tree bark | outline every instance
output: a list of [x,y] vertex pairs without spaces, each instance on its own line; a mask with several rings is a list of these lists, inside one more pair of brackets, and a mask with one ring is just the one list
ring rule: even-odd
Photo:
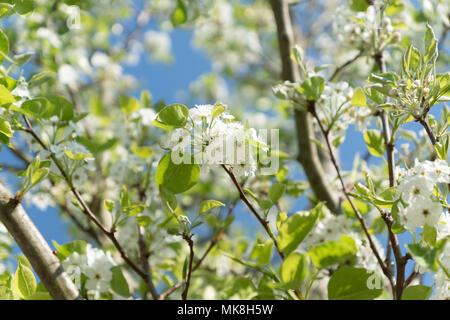
[[78,291],[74,284],[64,270],[59,260],[52,252],[49,246],[39,231],[23,208],[4,185],[0,181],[0,220],[5,226],[31,264],[33,268],[53,299],[58,300],[67,300],[82,299]]
[[[315,137],[311,116],[305,111],[294,109],[294,113],[298,145],[298,160],[302,165],[312,189],[317,199],[324,202],[329,209],[334,213],[339,213],[339,203],[336,194],[332,191],[330,182],[326,178],[316,146],[311,139]],[[300,83],[301,79],[298,67],[291,58],[291,53],[295,44],[294,39],[294,33],[289,8],[289,2],[281,0],[270,0],[276,24],[277,30],[280,54],[282,65],[282,80]]]

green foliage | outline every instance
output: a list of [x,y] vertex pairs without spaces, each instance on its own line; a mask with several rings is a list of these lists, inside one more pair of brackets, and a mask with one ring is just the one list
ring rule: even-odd
[[408,244],[407,247],[409,252],[412,256],[418,265],[424,268],[434,271],[438,271],[438,260],[440,255],[443,251],[446,243],[446,239],[441,239],[443,240],[438,241],[434,247],[434,248],[423,247],[418,244]]
[[189,113],[187,107],[181,104],[172,104],[174,105],[169,105],[165,107],[159,112],[157,116],[157,120],[155,121],[155,125],[161,125],[169,127],[174,127],[181,128],[186,125]]
[[175,194],[184,192],[190,189],[196,184],[200,177],[200,168],[198,164],[187,164],[183,163],[179,164],[174,164],[171,157],[172,153],[168,153],[160,160],[155,174],[156,184],[158,188],[162,186],[171,192]]
[[49,162],[47,161],[41,162],[39,156],[38,156],[30,163],[24,173],[25,180],[22,186],[21,191],[21,197],[27,192],[34,186],[40,182],[47,177],[50,171],[49,166]]
[[366,269],[362,268],[341,267],[341,268],[335,271],[328,283],[328,298],[331,300],[371,300],[377,297],[382,293],[382,289],[368,289],[368,282],[370,275]]
[[201,203],[198,213],[200,215],[205,214],[209,212],[215,208],[225,206],[225,204],[215,200],[206,200]]
[[186,22],[187,20],[187,10],[183,0],[177,0],[177,5],[170,18],[172,23],[174,27],[176,27]]
[[20,263],[19,263],[18,267],[14,276],[14,288],[20,297],[24,299],[28,299],[32,297],[36,290],[37,285],[36,280],[33,273],[30,268]]
[[402,300],[428,300],[428,299],[431,295],[432,291],[432,287],[421,285],[416,285],[414,286],[408,286],[404,291],[402,295]]
[[134,113],[135,112],[139,109],[140,105],[138,100],[132,97],[121,95],[118,102],[121,109],[123,113],[128,114]]
[[287,219],[283,221],[280,221],[278,229],[279,236],[278,237],[280,249],[287,255],[294,251],[312,229],[314,226],[320,214],[320,211],[322,207],[322,204],[320,204],[315,208],[308,212],[297,212]]
[[385,152],[385,148],[384,139],[382,134],[380,131],[373,129],[369,130],[364,131],[364,139],[366,143],[367,147],[371,155],[382,157],[383,156]]
[[301,85],[298,89],[299,93],[301,93],[307,100],[316,101],[319,99],[324,89],[325,85],[325,81],[322,77],[318,76],[314,76],[306,79]]
[[353,106],[367,106],[367,103],[365,95],[363,90],[359,87],[354,90],[354,91],[351,102]]
[[356,11],[366,11],[369,6],[370,6],[369,1],[365,0],[351,0],[350,2],[350,6],[351,10]]
[[324,269],[336,264],[340,264],[349,263],[355,256],[358,251],[354,240],[349,236],[343,235],[339,241],[329,241],[323,244],[317,245],[312,247],[308,252],[315,267],[319,269]]
[[112,272],[113,274],[111,282],[111,289],[117,293],[118,294],[124,297],[128,297],[130,296],[130,292],[129,288],[128,283],[122,272],[121,268],[118,266],[112,268]]
[[281,268],[281,279],[283,282],[283,287],[285,288],[294,289],[299,288],[302,282],[305,278],[308,270],[309,260],[307,255],[296,252],[291,252],[286,258],[283,262]]

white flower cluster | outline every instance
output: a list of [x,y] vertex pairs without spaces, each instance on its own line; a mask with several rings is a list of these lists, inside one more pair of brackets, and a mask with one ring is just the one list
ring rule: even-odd
[[[381,5],[376,3],[370,6],[365,12],[355,12],[346,6],[338,6],[335,18],[332,23],[333,34],[338,41],[344,43],[349,43],[352,47],[360,49],[372,48],[374,39],[379,39],[380,42],[384,42],[389,39],[394,35],[395,41],[399,41],[400,34],[394,34],[394,29],[390,18],[385,16],[381,22],[376,8]],[[380,30],[382,34],[377,35],[378,30]],[[381,23],[381,29],[378,28]]]
[[98,298],[100,294],[108,291],[110,287],[110,283],[113,276],[112,269],[115,265],[110,252],[106,253],[100,249],[94,248],[89,244],[86,245],[86,254],[80,254],[76,252],[73,253],[62,262],[64,268],[73,279],[75,282],[79,281],[81,273],[87,277],[85,285],[89,295],[93,296],[94,298]]
[[437,226],[442,216],[443,210],[442,206],[439,201],[432,199],[432,194],[436,184],[443,183],[447,184],[450,183],[450,168],[446,161],[440,160],[419,162],[416,158],[415,166],[408,170],[399,173],[401,180],[398,187],[402,201],[407,204],[406,208],[401,207],[400,214],[401,221],[408,229],[413,230],[417,227],[423,227],[424,225],[433,226]]
[[[364,267],[366,269],[372,271],[378,270],[379,266],[371,248],[370,247],[365,235],[354,232],[352,228],[354,221],[343,214],[337,216],[332,214],[327,210],[324,217],[319,220],[311,232],[304,239],[300,246],[300,250],[307,251],[315,246],[323,244],[329,241],[339,241],[343,235],[347,235],[353,238],[357,249],[356,260],[356,266]],[[374,236],[372,239],[376,248],[381,255],[384,251],[380,243]]]
[[[87,171],[93,171],[95,168],[94,163],[94,159],[90,153],[85,147],[78,143],[74,141],[68,141],[68,142],[50,146],[50,152],[54,154],[56,158],[60,160],[65,166],[68,171],[71,178],[73,184],[77,186],[81,186],[88,178]],[[74,156],[83,155],[83,160],[74,160],[68,157],[68,152]],[[42,156],[47,156],[50,154],[44,150],[40,152]],[[53,171],[59,173],[57,169],[53,167]],[[54,166],[53,162],[51,166]]]
[[321,122],[326,128],[330,126],[333,128],[330,132],[331,139],[335,145],[338,145],[344,141],[347,128],[349,124],[355,123],[358,128],[362,128],[366,122],[371,113],[369,108],[351,106],[351,98],[353,94],[353,90],[347,82],[339,82],[337,83],[327,83],[320,98],[316,103],[316,112]]
[[170,137],[167,139],[165,147],[175,152],[179,152],[190,155],[194,155],[194,162],[202,164],[202,170],[208,170],[210,165],[225,164],[231,166],[234,174],[237,176],[254,176],[257,168],[257,155],[255,155],[255,145],[261,146],[261,151],[266,152],[267,148],[257,135],[256,130],[252,128],[247,128],[239,122],[233,121],[234,117],[224,111],[219,115],[213,117],[213,110],[215,105],[198,105],[189,110],[189,120],[185,128],[179,128],[170,132]]
[[233,5],[224,1],[214,1],[211,5],[209,15],[202,20],[198,20],[198,26],[194,29],[193,41],[196,46],[203,49],[210,55],[216,69],[221,70],[229,70],[233,72],[244,69],[250,64],[257,63],[261,58],[261,46],[257,32],[239,24],[235,19]]
[[172,61],[171,46],[171,40],[168,34],[165,32],[156,31],[150,30],[145,33],[144,38],[144,43],[146,47],[149,51],[153,60],[157,62],[161,62],[168,63]]
[[344,215],[338,215],[338,216],[331,214],[327,209],[325,217],[319,220],[316,225],[310,233],[306,236],[301,245],[305,249],[307,250],[313,246],[322,244],[329,241],[338,241],[343,234],[347,234],[351,232],[353,221]]
[[[440,269],[435,273],[434,273],[433,277],[435,281],[434,286],[436,289],[435,294],[431,299],[438,300],[450,300],[450,279],[442,268],[438,268]],[[447,242],[441,261],[444,267],[448,270],[450,270],[450,242]],[[450,220],[447,218],[447,231],[450,231],[450,224],[449,226]],[[447,238],[450,234],[450,232],[447,236]]]

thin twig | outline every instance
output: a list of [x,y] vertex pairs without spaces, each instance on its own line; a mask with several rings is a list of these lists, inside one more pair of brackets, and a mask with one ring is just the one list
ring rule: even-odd
[[[334,213],[340,212],[339,202],[334,191],[331,186],[323,168],[327,167],[328,159],[320,159],[317,147],[312,140],[315,135],[310,115],[305,111],[299,110],[294,108],[294,113],[298,151],[298,155],[297,159],[302,166],[316,198],[324,203]],[[277,29],[278,45],[282,64],[281,77],[283,81],[298,82],[302,81],[298,66],[291,58],[292,50],[295,44],[295,37],[293,25],[290,12],[289,3],[283,0],[270,0],[270,4],[272,9]]]
[[310,112],[317,121],[319,127],[324,137],[332,163],[335,169],[342,188],[342,190],[346,198],[355,214],[358,219],[367,238],[370,246],[383,272],[389,280],[393,289],[394,286],[391,273],[389,269],[385,263],[381,258],[376,247],[375,246],[364,219],[351,198],[347,193],[345,183],[342,176],[330,142],[328,133],[324,128],[315,110],[315,105],[314,101],[309,101],[308,111]]
[[363,51],[359,51],[357,55],[354,57],[350,59],[335,69],[335,70],[329,79],[329,82],[332,82],[337,76],[340,72],[353,63],[357,60],[363,55]]
[[[216,236],[212,238],[209,245],[199,260],[195,264],[193,267],[192,272],[195,272],[202,264],[211,251],[217,244],[223,236],[225,234],[226,228],[222,228]],[[160,301],[165,299],[174,292],[185,284],[186,280],[187,279],[183,279],[183,280],[174,285],[161,294],[159,297]],[[227,219],[231,216],[239,198],[237,198],[230,204],[228,212],[226,218]]]
[[187,276],[185,284],[185,288],[182,293],[181,298],[182,296],[182,300],[187,300],[188,293],[193,269],[194,249],[194,244],[192,239],[192,235],[184,235],[183,237],[188,244],[190,252],[189,257],[189,264]]
[[261,217],[248,199],[240,184],[233,173],[231,169],[227,168],[226,166],[222,164],[222,167],[227,173],[233,182],[235,186],[239,193],[241,200],[245,203],[252,213],[257,219],[260,224],[261,224],[271,239],[280,257],[284,260],[285,257],[284,254],[279,247],[278,242],[271,230],[269,226],[269,222]]
[[[100,221],[91,210],[82,198],[78,190],[73,186],[69,177],[67,173],[63,168],[61,164],[54,154],[51,152],[50,157],[53,161],[57,167],[66,182],[69,186],[73,194],[77,200],[81,207],[84,214],[108,237],[119,252],[122,258],[139,276],[145,280],[147,279],[147,275],[133,262],[129,258],[115,236],[115,230],[108,230]],[[26,116],[24,114],[23,118],[27,127],[24,130],[28,133],[41,145],[43,149],[49,151],[48,147],[46,145],[39,137],[32,128],[31,124]]]

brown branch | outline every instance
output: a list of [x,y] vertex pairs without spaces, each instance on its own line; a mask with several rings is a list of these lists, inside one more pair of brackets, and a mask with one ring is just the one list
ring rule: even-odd
[[[138,242],[141,262],[143,270],[147,276],[145,280],[147,288],[147,292],[150,292],[152,299],[157,300],[159,299],[159,295],[153,282],[152,276],[152,272],[150,264],[148,260],[151,253],[148,251],[148,247],[145,242],[144,235],[144,228],[140,225],[138,225],[138,235],[139,237]],[[145,294],[145,299],[148,299],[148,293]]]
[[426,118],[426,116],[419,117],[421,118],[416,119],[424,128],[433,146],[436,145],[437,141],[437,140],[433,132],[432,131],[431,127],[430,127]]
[[64,270],[59,260],[53,255],[52,251],[42,235],[31,220],[23,208],[17,200],[13,198],[9,191],[4,185],[0,183],[0,220],[5,226],[31,264],[33,268],[53,299],[60,300],[68,300],[81,299],[78,290]]
[[[329,181],[324,173],[321,161],[319,157],[316,145],[312,142],[311,138],[314,138],[314,131],[310,115],[305,111],[294,109],[294,115],[295,119],[298,148],[298,160],[301,164],[317,199],[325,203],[330,210],[335,213],[339,213],[339,203],[335,194],[330,185]],[[290,13],[289,5],[286,1],[280,0],[271,0],[270,2],[276,23],[280,56],[282,63],[282,71],[281,76],[283,81],[300,82],[301,79],[298,67],[291,59],[291,53],[294,46],[294,33]]]
[[185,288],[182,293],[181,298],[182,296],[182,300],[187,300],[188,293],[193,269],[194,249],[194,244],[192,239],[192,235],[184,235],[183,237],[188,244],[190,253],[189,256],[189,264],[187,276],[185,283]]
[[340,72],[353,63],[357,60],[363,55],[363,51],[359,51],[357,55],[354,57],[345,62],[341,65],[335,69],[335,70],[331,76],[328,81],[331,82],[335,79]]
[[410,276],[405,280],[404,284],[404,288],[405,288],[410,285],[415,278],[419,275],[419,273],[415,271],[411,272]]
[[[212,238],[208,247],[205,251],[201,257],[192,268],[192,272],[195,272],[202,264],[211,251],[217,244],[221,239],[225,233],[226,228],[222,228],[216,236]],[[171,287],[161,294],[159,297],[160,300],[164,300],[170,295],[186,283],[186,278]],[[239,198],[237,198],[230,204],[228,212],[226,218],[227,219],[230,217],[236,205]]]
[[[57,167],[61,174],[64,179],[69,186],[71,191],[77,200],[81,207],[83,212],[110,240],[119,252],[122,258],[140,277],[146,281],[147,275],[128,257],[123,248],[118,241],[115,235],[115,230],[108,230],[100,221],[91,210],[85,202],[81,196],[78,190],[72,184],[70,178],[67,173],[62,166],[60,162],[53,153],[50,153],[50,157],[53,161]],[[24,114],[23,118],[27,127],[24,130],[32,136],[41,146],[45,150],[50,151],[46,145],[39,137],[32,128],[31,124],[26,116]]]
[[92,227],[91,225],[86,226],[77,218],[75,214],[65,201],[64,203],[60,204],[59,203],[60,208],[64,210],[77,228],[93,239],[97,244],[101,246],[102,244],[98,237],[97,233],[95,231]]
[[277,240],[270,229],[268,221],[260,216],[254,207],[248,199],[240,184],[237,180],[231,169],[229,169],[224,165],[222,164],[223,169],[225,170],[233,182],[235,186],[239,193],[241,200],[245,203],[252,213],[257,219],[271,239],[280,257],[284,260],[285,257],[284,254],[279,247]]
[[324,128],[315,110],[315,101],[308,101],[308,110],[313,116],[316,120],[323,135],[330,155],[330,158],[335,169],[339,180],[341,185],[342,190],[346,198],[360,223],[365,234],[369,242],[370,247],[376,258],[383,272],[389,280],[391,284],[392,288],[394,288],[394,286],[391,273],[388,267],[385,263],[381,258],[376,247],[375,246],[364,219],[351,198],[347,193],[345,183],[341,174],[339,166],[333,152],[333,149],[331,145],[327,131]]

